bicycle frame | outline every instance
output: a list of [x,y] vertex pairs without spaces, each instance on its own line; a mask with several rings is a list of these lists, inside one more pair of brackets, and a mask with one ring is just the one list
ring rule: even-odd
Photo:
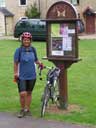
[[[57,86],[59,86],[55,84],[57,83],[58,85],[57,81],[60,73],[60,69],[57,67],[53,68],[52,66],[52,68],[48,67],[44,67],[48,69],[48,72],[46,78],[46,86],[45,86],[42,98],[42,102],[41,117],[43,117],[44,116],[45,110],[50,99],[51,99],[53,104],[55,102],[59,99],[58,98],[57,96],[59,95],[55,94],[56,89],[55,91],[56,87]],[[41,70],[40,73],[41,75]]]

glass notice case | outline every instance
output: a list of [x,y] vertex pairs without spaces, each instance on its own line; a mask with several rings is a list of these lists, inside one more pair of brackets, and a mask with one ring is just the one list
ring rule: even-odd
[[75,22],[69,23],[71,22],[66,22],[56,23],[58,22],[52,23],[52,22],[50,23],[49,21],[48,28],[48,57],[50,58],[54,58],[55,56],[55,59],[64,59],[62,60],[66,59],[75,58],[78,56],[77,53],[77,41],[76,41],[77,39],[76,32],[77,34]]

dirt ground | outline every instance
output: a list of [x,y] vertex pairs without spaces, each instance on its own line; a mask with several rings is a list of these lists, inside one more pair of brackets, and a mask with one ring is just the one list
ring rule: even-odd
[[49,113],[53,113],[62,114],[66,114],[74,112],[83,112],[84,110],[84,108],[80,106],[73,104],[68,105],[68,108],[66,110],[62,109],[60,109],[54,104],[50,104],[50,106],[48,106],[47,111]]

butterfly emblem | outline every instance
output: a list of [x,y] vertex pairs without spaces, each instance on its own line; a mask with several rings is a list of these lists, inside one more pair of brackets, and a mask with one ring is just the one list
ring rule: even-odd
[[65,10],[61,12],[58,10],[57,11],[57,16],[60,17],[65,17]]

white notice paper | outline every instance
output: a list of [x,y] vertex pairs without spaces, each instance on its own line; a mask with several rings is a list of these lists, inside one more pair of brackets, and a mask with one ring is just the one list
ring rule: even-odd
[[64,52],[63,54],[63,51],[52,51],[52,55],[53,55],[57,56],[55,55],[59,56],[63,56]]
[[66,51],[72,51],[72,37],[67,37],[63,38],[63,50]]

